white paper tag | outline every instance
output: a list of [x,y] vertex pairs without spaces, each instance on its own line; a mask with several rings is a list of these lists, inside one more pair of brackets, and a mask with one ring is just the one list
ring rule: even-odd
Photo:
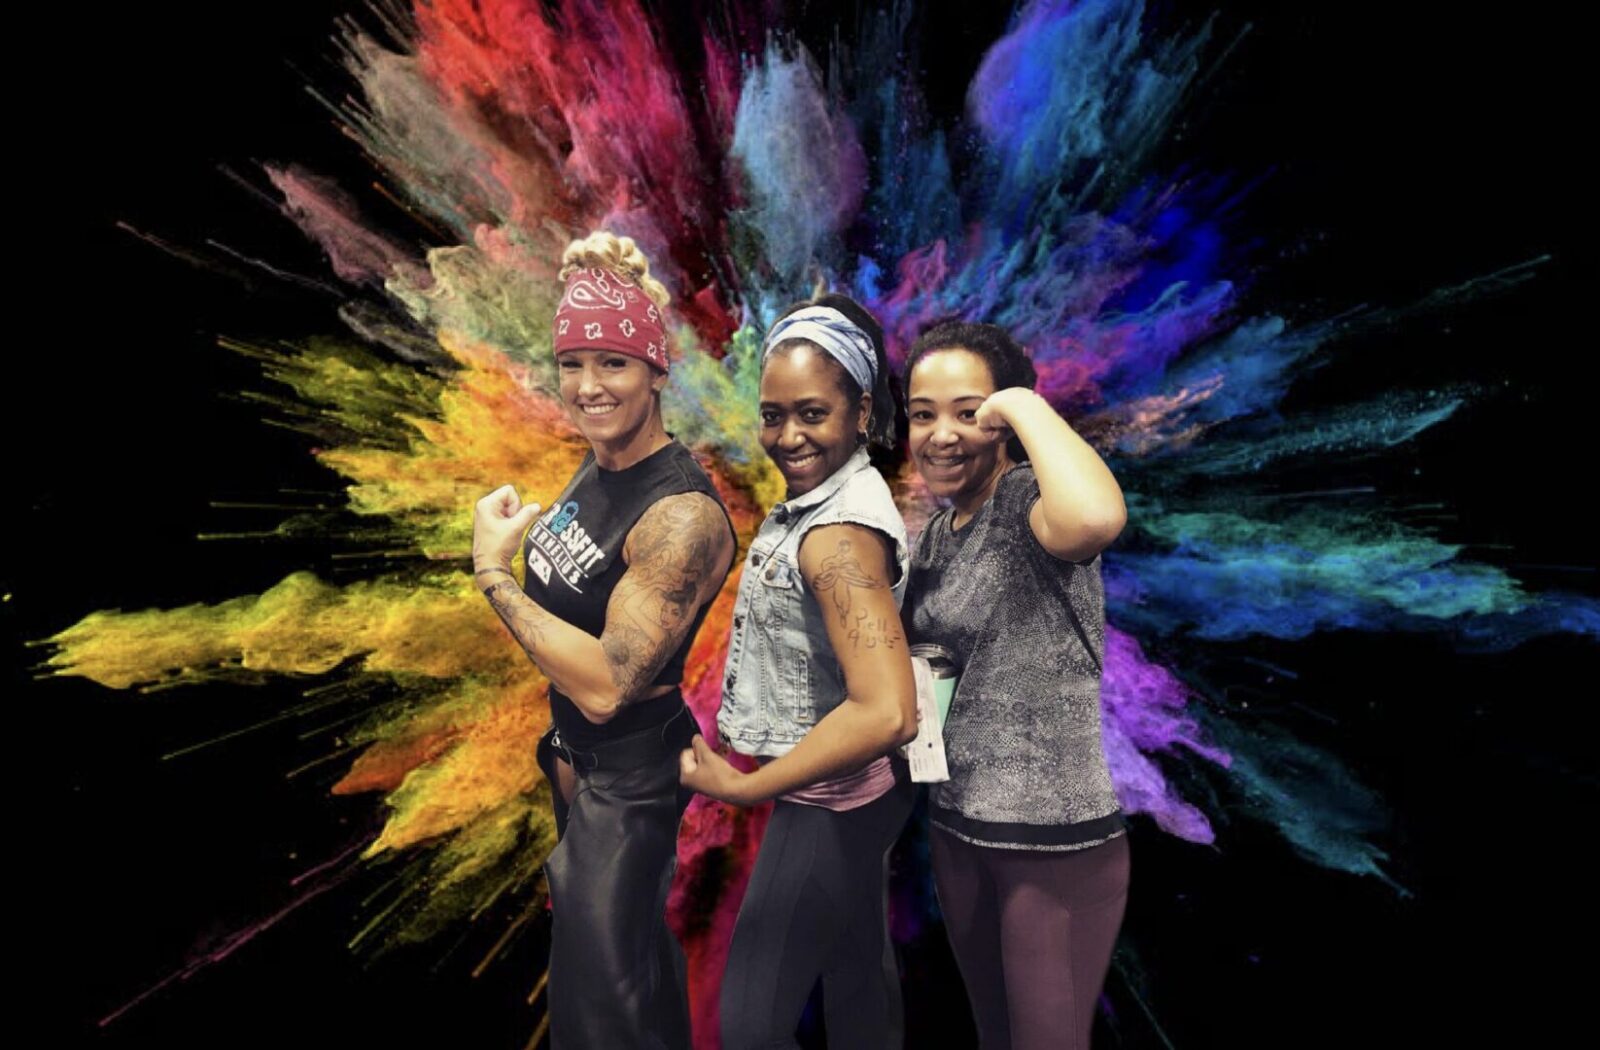
[[908,760],[912,782],[933,783],[949,781],[949,776],[942,736],[942,727],[934,690],[934,679],[926,658],[914,655],[911,659],[916,687],[916,703],[918,722],[918,735],[909,743],[900,747],[901,754]]

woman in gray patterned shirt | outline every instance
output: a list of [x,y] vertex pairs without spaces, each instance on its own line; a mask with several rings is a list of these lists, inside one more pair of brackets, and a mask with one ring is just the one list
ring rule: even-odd
[[931,493],[951,505],[932,518],[917,541],[904,608],[913,643],[935,643],[955,653],[961,672],[944,729],[950,781],[933,786],[931,813],[934,869],[939,900],[984,1048],[1085,1048],[1126,899],[1129,849],[1101,743],[1099,689],[1104,646],[1104,615],[1099,553],[1118,536],[1126,519],[1121,489],[1099,457],[1033,389],[1036,373],[1022,348],[1000,327],[950,321],[923,332],[907,358],[910,452]]

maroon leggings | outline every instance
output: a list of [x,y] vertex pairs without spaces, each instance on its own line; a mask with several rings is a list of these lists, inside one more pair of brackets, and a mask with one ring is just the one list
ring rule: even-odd
[[1069,852],[976,847],[937,827],[932,829],[932,856],[939,901],[954,953],[968,991],[982,1050],[1087,1050],[1096,1007],[1123,914],[1129,878],[1129,850],[1126,834],[1099,845]]

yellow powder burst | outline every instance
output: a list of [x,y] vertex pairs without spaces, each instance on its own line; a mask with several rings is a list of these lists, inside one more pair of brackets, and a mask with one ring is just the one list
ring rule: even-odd
[[[144,687],[248,672],[322,674],[355,657],[359,674],[450,681],[451,687],[408,704],[402,715],[378,720],[349,734],[349,739],[369,744],[334,792],[389,789],[390,820],[365,855],[402,848],[474,827],[482,834],[486,817],[534,822],[531,799],[541,777],[533,761],[533,742],[549,722],[537,675],[464,574],[434,574],[419,584],[360,582],[339,589],[305,573],[295,573],[263,594],[177,609],[95,613],[50,639],[59,649],[48,661],[56,674],[85,676],[112,688]],[[488,864],[486,839],[460,855]]]
[[400,524],[423,553],[431,557],[461,557],[470,550],[472,506],[477,500],[501,484],[512,483],[531,498],[548,504],[576,469],[586,449],[558,403],[528,385],[530,374],[490,348],[443,333],[439,342],[463,367],[451,387],[440,393],[435,417],[406,416],[415,434],[403,449],[339,448],[319,453],[320,460],[354,481],[348,491],[352,509],[361,514],[386,518]]
[[431,574],[416,582],[364,581],[337,588],[306,572],[296,572],[262,594],[166,610],[95,612],[48,640],[58,649],[46,662],[59,675],[78,675],[117,689],[203,681],[242,671],[320,675],[359,655],[363,672],[448,679],[470,673],[511,679],[522,661],[514,648],[508,650],[502,627],[463,573]]
[[521,797],[525,799],[542,778],[534,760],[533,743],[548,723],[548,712],[529,689],[517,686],[497,690],[483,718],[466,729],[459,741],[437,760],[413,770],[386,800],[392,814],[381,834],[364,854],[370,857],[386,849],[400,849],[453,832]]

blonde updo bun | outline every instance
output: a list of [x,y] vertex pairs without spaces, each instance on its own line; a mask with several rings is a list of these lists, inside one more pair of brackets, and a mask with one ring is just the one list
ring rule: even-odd
[[581,239],[572,241],[563,252],[559,277],[564,282],[573,272],[588,268],[605,268],[634,280],[648,299],[663,310],[670,302],[670,295],[662,283],[650,274],[649,261],[630,237],[619,237],[608,231],[596,231]]

